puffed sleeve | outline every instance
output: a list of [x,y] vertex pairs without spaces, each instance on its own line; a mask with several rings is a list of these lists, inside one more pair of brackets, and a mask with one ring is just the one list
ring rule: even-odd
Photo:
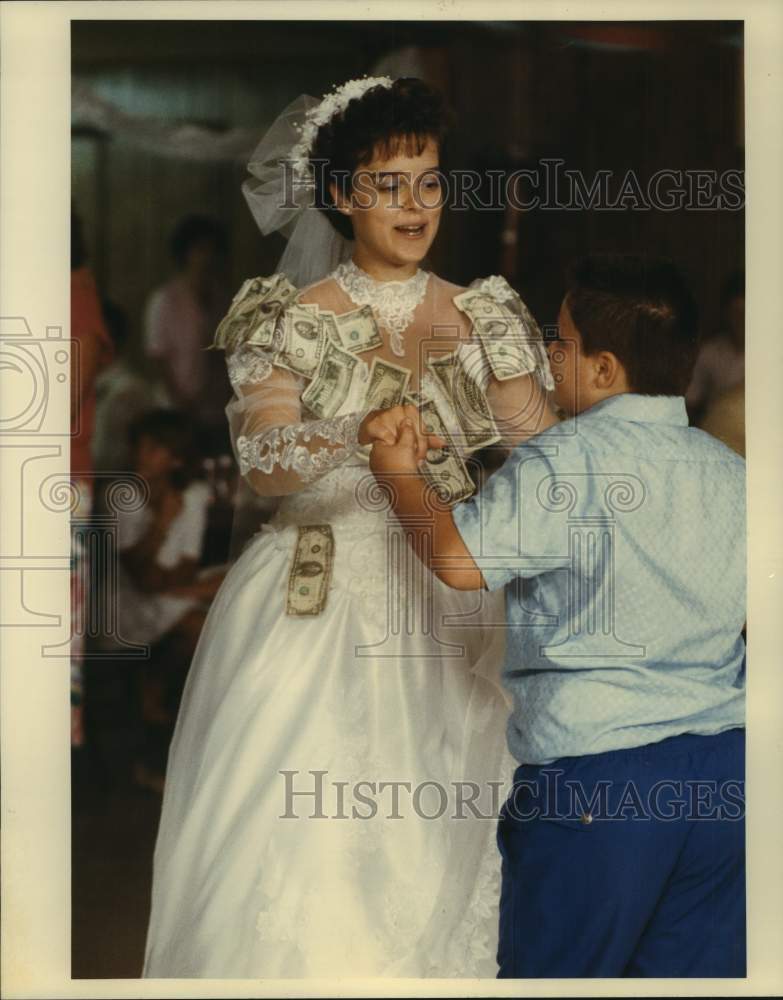
[[281,274],[268,278],[247,279],[236,295],[227,315],[218,327],[212,348],[225,349],[228,373],[235,394],[226,408],[232,444],[241,474],[255,492],[263,496],[280,496],[298,491],[344,462],[359,449],[357,436],[363,413],[359,410],[325,419],[308,419],[300,398],[309,380],[279,363],[286,311],[296,303],[298,292]]
[[516,291],[499,275],[475,280],[465,291],[455,297],[454,303],[470,320],[472,328],[470,349],[479,359],[480,379],[500,436],[500,443],[509,449],[556,422],[548,394],[555,388],[541,329]]

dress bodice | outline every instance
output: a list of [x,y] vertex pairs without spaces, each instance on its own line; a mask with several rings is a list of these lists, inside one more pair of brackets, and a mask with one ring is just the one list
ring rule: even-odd
[[393,522],[386,495],[373,481],[367,462],[369,448],[358,445],[358,430],[366,413],[400,404],[415,404],[431,432],[446,438],[449,446],[428,460],[422,471],[435,487],[462,499],[474,491],[464,456],[493,443],[509,448],[530,429],[529,399],[543,409],[552,380],[540,330],[514,290],[500,277],[481,279],[465,290],[423,270],[401,284],[376,282],[353,267],[338,271],[310,287],[297,291],[282,275],[245,281],[217,332],[214,346],[225,349],[235,395],[226,410],[241,474],[261,496],[282,498],[270,529],[328,523],[345,544],[375,536],[374,560]]
[[281,526],[291,524],[309,524],[327,521],[340,533],[358,534],[364,536],[383,531],[385,523],[390,520],[391,510],[382,489],[377,485],[366,461],[359,456],[355,457],[329,472],[303,489],[282,498],[271,523]]

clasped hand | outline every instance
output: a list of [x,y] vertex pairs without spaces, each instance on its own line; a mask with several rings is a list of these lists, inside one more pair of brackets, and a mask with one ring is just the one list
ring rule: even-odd
[[418,409],[412,403],[383,410],[372,411],[363,420],[358,433],[359,444],[373,444],[370,460],[371,470],[376,473],[393,472],[417,472],[429,449],[437,449],[446,446],[446,442],[438,436],[425,433]]

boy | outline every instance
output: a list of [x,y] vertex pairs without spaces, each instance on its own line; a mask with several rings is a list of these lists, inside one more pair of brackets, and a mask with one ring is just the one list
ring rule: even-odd
[[454,509],[430,512],[417,466],[416,430],[402,422],[396,445],[374,444],[370,465],[380,481],[394,481],[394,507],[417,551],[445,583],[458,589],[505,588],[508,627],[504,680],[515,702],[508,727],[509,748],[519,763],[512,793],[502,809],[497,838],[503,860],[498,962],[500,977],[745,976],[744,784],[745,463],[721,443],[688,425],[684,399],[697,351],[696,306],[678,271],[667,261],[625,256],[589,257],[574,266],[559,317],[559,340],[549,349],[557,403],[571,417],[518,446],[478,496]]
[[200,462],[193,423],[187,415],[168,409],[154,409],[134,419],[128,431],[134,472],[149,488],[148,502],[134,509],[121,509],[117,515],[117,542],[120,560],[117,576],[116,632],[102,637],[101,648],[108,653],[130,642],[155,647],[152,659],[145,662],[141,678],[142,712],[144,727],[143,760],[138,761],[133,772],[137,784],[162,792],[166,750],[185,677],[210,605],[226,573],[209,574],[200,566],[212,494],[209,485],[199,477]]

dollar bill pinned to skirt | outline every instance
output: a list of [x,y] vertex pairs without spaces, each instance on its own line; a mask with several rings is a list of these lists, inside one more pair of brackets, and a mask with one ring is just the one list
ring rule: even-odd
[[335,545],[331,525],[299,525],[296,547],[288,581],[286,609],[287,616],[317,616],[324,610],[328,595],[334,559]]

